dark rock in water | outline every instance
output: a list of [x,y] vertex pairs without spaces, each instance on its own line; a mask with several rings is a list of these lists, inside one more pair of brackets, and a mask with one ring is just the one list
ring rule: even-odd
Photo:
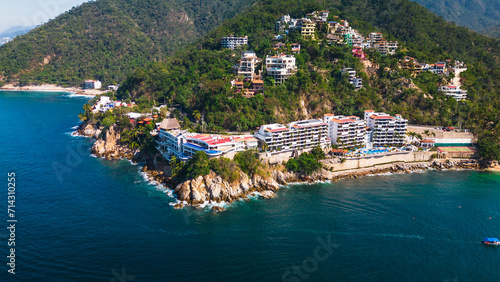
[[213,206],[212,209],[212,211],[217,212],[222,212],[226,210],[226,208],[218,206]]
[[185,206],[182,204],[178,203],[174,205],[173,208],[176,209],[181,209]]

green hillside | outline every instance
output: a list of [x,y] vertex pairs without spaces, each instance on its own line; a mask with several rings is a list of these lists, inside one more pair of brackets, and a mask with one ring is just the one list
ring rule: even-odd
[[[414,124],[465,125],[495,145],[500,134],[500,66],[499,62],[500,42],[447,22],[415,3],[405,0],[371,1],[362,0],[337,2],[321,1],[277,1],[269,0],[257,2],[248,12],[226,22],[192,47],[178,54],[166,63],[157,63],[145,68],[138,69],[122,86],[118,94],[119,98],[134,99],[145,106],[153,100],[169,104],[180,104],[185,111],[204,115],[207,130],[253,130],[264,123],[285,122],[310,117],[319,117],[326,113],[362,115],[362,111],[369,108],[393,114],[400,113]],[[393,56],[381,56],[377,53],[369,52],[370,60],[380,66],[374,75],[365,75],[363,64],[351,55],[350,48],[329,45],[324,41],[307,41],[292,33],[289,38],[290,42],[299,41],[302,45],[301,55],[296,55],[299,69],[296,75],[288,79],[284,85],[274,85],[269,79],[265,80],[266,86],[264,95],[257,95],[249,99],[234,93],[228,82],[232,79],[231,66],[239,59],[240,51],[220,50],[220,37],[228,34],[249,35],[249,49],[255,51],[259,57],[264,58],[266,54],[276,54],[271,46],[276,19],[285,14],[300,17],[312,11],[328,9],[332,14],[349,21],[353,27],[365,34],[375,31],[383,32],[388,39],[398,39],[401,51]],[[465,61],[469,68],[462,76],[464,88],[468,89],[469,101],[460,102],[436,92],[438,77],[429,77],[426,73],[413,79],[423,89],[433,89],[432,93],[427,93],[403,86],[402,80],[410,78],[410,74],[397,68],[398,59],[408,55],[429,63],[447,59]],[[354,67],[363,79],[363,88],[357,91],[339,74],[342,67]],[[200,126],[192,124],[194,130],[204,130]]]
[[105,84],[123,81],[127,74],[151,61],[162,61],[169,55],[204,35],[223,21],[240,13],[255,1],[233,0],[202,0],[198,1],[176,0],[98,0],[98,1],[86,3],[63,14],[55,19],[6,45],[0,47],[0,77],[5,82],[19,80],[21,84],[38,83],[53,83],[65,85],[80,85],[83,79],[90,78],[101,79]]
[[500,2],[496,0],[476,0],[472,1],[468,0],[414,0],[431,11],[442,17],[446,20],[471,29],[486,35],[500,39],[500,35],[497,33],[488,33],[489,29],[500,24]]

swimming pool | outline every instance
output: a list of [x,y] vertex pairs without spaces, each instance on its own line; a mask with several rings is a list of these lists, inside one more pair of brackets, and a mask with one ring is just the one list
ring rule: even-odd
[[390,151],[387,149],[371,149],[369,150],[362,150],[361,153],[371,155],[369,154],[385,153]]

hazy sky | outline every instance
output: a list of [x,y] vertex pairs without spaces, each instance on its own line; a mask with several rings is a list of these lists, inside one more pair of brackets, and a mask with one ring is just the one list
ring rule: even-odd
[[36,25],[54,18],[58,15],[69,10],[73,7],[90,0],[12,0],[0,0],[0,33],[14,26],[27,26]]

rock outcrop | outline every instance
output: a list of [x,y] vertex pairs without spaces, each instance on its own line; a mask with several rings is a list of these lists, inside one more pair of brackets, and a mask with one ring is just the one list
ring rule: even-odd
[[[256,175],[251,178],[246,174],[240,171],[240,180],[234,183],[227,182],[213,172],[205,176],[200,176],[194,179],[185,181],[177,185],[174,191],[179,201],[188,203],[189,205],[198,206],[208,202],[213,202],[217,203],[224,202],[230,203],[241,198],[247,199],[246,195],[256,191],[260,192],[261,197],[266,198],[272,198],[276,196],[273,192],[279,189],[280,185],[286,185],[288,179],[295,179],[295,175],[291,173],[279,171],[274,171],[273,176],[266,178]],[[216,211],[221,211],[218,207]]]
[[91,122],[80,125],[80,126],[77,132],[81,135],[93,138],[97,139],[96,140],[91,149],[91,153],[99,157],[103,157],[107,159],[122,159],[124,158],[131,159],[135,156],[137,152],[130,149],[126,146],[120,144],[120,135],[116,128],[116,125],[109,127],[103,136],[102,133],[103,128],[96,128]]
[[97,140],[92,147],[91,152],[92,153],[99,157],[103,157],[107,159],[118,159],[127,158],[131,159],[134,155],[134,151],[130,149],[126,146],[120,144],[120,134],[116,130],[115,126],[110,126],[106,132],[104,138]]
[[[480,163],[475,160],[461,160],[457,161],[447,160],[436,160],[428,163],[415,163],[410,164],[402,162],[374,167],[341,172],[332,172],[324,169],[309,175],[302,175],[284,171],[280,168],[272,171],[270,177],[264,178],[258,175],[250,178],[244,173],[240,173],[240,181],[233,183],[229,183],[214,173],[204,176],[200,176],[195,179],[185,181],[177,185],[174,192],[181,203],[174,206],[174,208],[181,208],[186,204],[196,207],[203,206],[206,202],[219,203],[223,201],[229,203],[239,199],[247,199],[246,195],[255,192],[259,192],[260,198],[269,199],[276,197],[275,193],[282,185],[286,185],[291,182],[310,182],[330,180],[335,181],[348,178],[356,178],[370,175],[388,173],[407,173],[431,169],[477,169],[481,168]],[[211,209],[217,212],[224,211],[222,207],[215,206]]]

